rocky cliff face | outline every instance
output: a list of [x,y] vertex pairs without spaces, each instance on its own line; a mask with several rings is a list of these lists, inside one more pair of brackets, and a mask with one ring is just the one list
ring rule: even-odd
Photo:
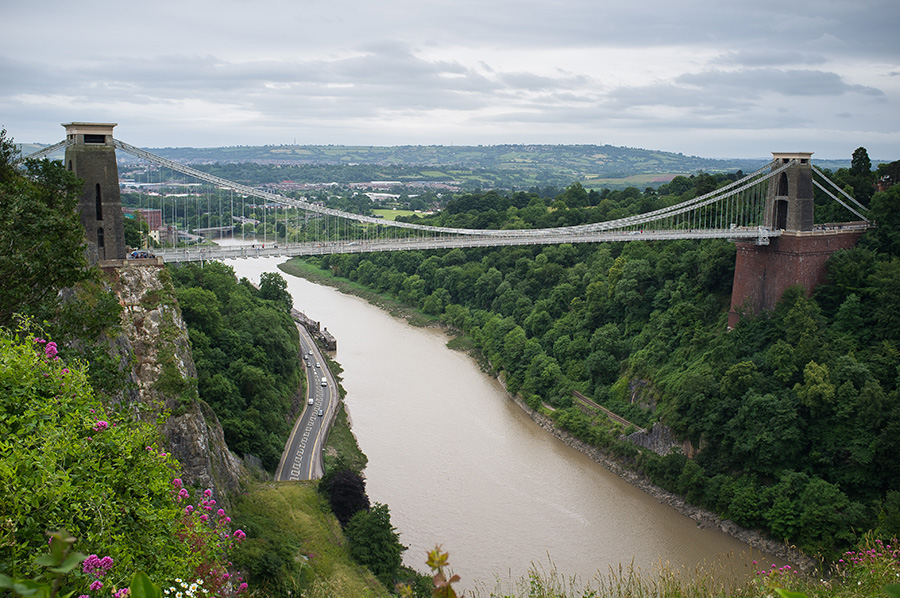
[[124,309],[122,316],[123,337],[118,340],[123,354],[133,356],[130,363],[131,383],[122,400],[124,406],[144,421],[156,421],[161,414],[167,414],[160,427],[170,452],[182,464],[182,478],[187,484],[205,488],[213,488],[219,500],[227,502],[240,490],[242,479],[247,475],[238,458],[226,448],[221,426],[213,410],[198,397],[196,386],[197,375],[185,325],[176,301],[173,287],[165,269],[155,266],[126,265],[116,270],[114,276],[115,291]]

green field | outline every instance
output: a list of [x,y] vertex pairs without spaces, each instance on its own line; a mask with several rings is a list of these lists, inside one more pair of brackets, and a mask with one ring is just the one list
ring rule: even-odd
[[399,216],[406,216],[413,215],[415,212],[408,210],[378,209],[371,210],[376,216],[380,216],[387,220],[393,221]]

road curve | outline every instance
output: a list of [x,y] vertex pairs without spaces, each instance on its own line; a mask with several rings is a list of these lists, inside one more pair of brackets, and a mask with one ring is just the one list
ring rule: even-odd
[[[303,410],[297,419],[287,441],[278,467],[275,474],[275,481],[293,481],[317,479],[323,475],[323,452],[329,429],[335,414],[338,398],[336,383],[324,360],[323,355],[306,329],[298,324],[300,336],[300,344],[307,380],[307,395]],[[324,376],[328,385],[322,386],[321,381]],[[314,404],[308,404],[311,398]]]

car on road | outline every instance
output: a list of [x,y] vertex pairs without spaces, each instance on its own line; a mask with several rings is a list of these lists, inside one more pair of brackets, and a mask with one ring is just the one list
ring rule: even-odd
[[324,416],[324,410],[322,409],[321,408],[318,412],[318,416],[320,417]]
[[310,397],[308,400],[308,405],[313,405],[314,403],[314,398]]

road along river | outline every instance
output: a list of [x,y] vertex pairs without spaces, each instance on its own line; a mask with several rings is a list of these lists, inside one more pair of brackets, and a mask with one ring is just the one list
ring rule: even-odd
[[[497,381],[483,374],[471,358],[446,348],[447,337],[440,331],[412,327],[358,298],[284,274],[296,308],[328,328],[338,340],[337,361],[342,365],[346,402],[361,449],[368,456],[367,489],[371,501],[389,504],[392,521],[408,550],[403,561],[423,573],[426,552],[439,543],[450,555],[451,569],[462,576],[462,587],[494,589],[498,580],[506,586],[525,575],[533,563],[548,571],[552,563],[565,578],[576,576],[583,584],[617,566],[633,564],[650,573],[658,563],[693,571],[698,564],[733,578],[751,574],[751,560],[779,563],[718,530],[699,528],[696,523],[626,482],[538,427],[508,396]],[[258,283],[262,271],[277,271],[278,258],[231,260],[237,275]]]

